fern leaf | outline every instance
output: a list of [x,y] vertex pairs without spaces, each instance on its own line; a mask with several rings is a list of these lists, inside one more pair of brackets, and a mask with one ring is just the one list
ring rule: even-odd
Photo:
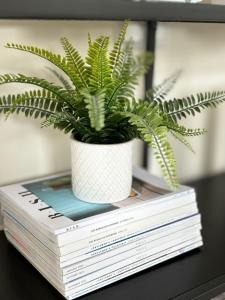
[[160,127],[162,128],[157,128],[153,136],[153,139],[151,143],[151,146],[153,150],[153,153],[160,167],[165,179],[170,187],[173,189],[177,189],[179,185],[178,183],[178,179],[176,173],[176,162],[173,151],[168,141],[167,136],[167,131],[166,127]]
[[164,115],[164,120],[163,123],[168,129],[174,131],[172,132],[177,132],[179,134],[183,136],[197,136],[202,135],[207,132],[205,129],[196,128],[192,129],[193,128],[187,128],[178,124],[172,120],[168,118],[167,117],[166,119]]
[[200,113],[203,110],[207,108],[215,107],[222,102],[225,102],[225,93],[224,91],[220,91],[218,92],[212,92],[200,93],[195,96],[192,95],[188,97],[180,99],[175,99],[167,101],[162,102],[160,105],[161,110],[167,114],[169,116],[175,121],[179,120],[177,119],[185,118],[189,115],[195,116],[196,113]]
[[135,85],[137,82],[137,78],[147,73],[151,64],[153,63],[153,54],[150,52],[146,52],[136,57],[135,62],[132,67],[130,71],[130,78],[133,82]]
[[65,58],[58,54],[53,53],[50,51],[36,47],[27,45],[23,45],[11,43],[7,43],[4,47],[9,48],[24,51],[38,56],[42,58],[47,60],[59,68],[68,76],[75,86],[76,88],[77,82],[77,73],[72,69],[70,67],[67,63]]
[[125,78],[129,78],[130,74],[130,70],[134,64],[135,62],[133,51],[133,41],[129,40],[131,41],[126,42],[124,47],[125,48],[121,49],[118,62],[113,74],[112,79],[114,79],[115,80],[120,78],[124,80]]
[[110,72],[108,59],[107,55],[108,51],[109,38],[107,37],[101,36],[95,40],[91,45],[89,49],[87,58],[86,59],[88,65],[86,68],[87,76],[89,79],[89,85],[93,90],[102,89],[108,85],[110,81]]
[[125,37],[128,25],[128,20],[126,20],[123,24],[118,37],[115,43],[114,44],[112,51],[110,53],[109,58],[111,71],[111,75],[113,78],[117,70],[118,64],[120,64],[122,58],[121,55],[122,51],[122,47]]
[[72,132],[77,134],[78,133],[82,134],[83,135],[89,133],[89,131],[87,127],[82,124],[82,120],[81,118],[77,118],[70,113],[68,112],[54,112],[56,113],[50,115],[44,122],[43,121],[41,127],[47,127],[52,126],[55,128],[57,128],[64,131],[66,133]]
[[90,48],[92,44],[92,40],[91,35],[92,34],[88,33],[88,45]]
[[62,84],[65,89],[71,92],[75,90],[73,88],[67,79],[58,72],[55,70],[49,67],[46,67],[50,72],[56,76],[56,77]]
[[41,126],[42,128],[52,126],[52,124],[54,128],[57,128],[63,131],[65,132],[63,133],[68,133],[74,130],[74,126],[71,123],[65,116],[64,114],[60,113],[56,114],[53,114],[48,117],[44,122],[42,122]]
[[43,118],[44,117],[46,118],[58,111],[62,110],[62,106],[60,102],[57,102],[57,99],[54,94],[44,90],[36,90],[32,91],[26,92],[22,94],[4,96],[0,98],[0,113],[2,112],[8,115],[15,112],[18,113],[24,113],[26,117],[30,116],[29,117],[33,116],[35,118],[39,117]]
[[92,94],[87,90],[85,89],[81,91],[82,96],[83,95],[85,103],[86,103],[86,107],[88,110],[89,118],[91,123],[91,127],[95,129],[96,131],[100,131],[104,126],[105,118],[105,111],[104,106],[105,96],[105,92],[104,90],[100,90],[95,93],[96,94]]
[[134,85],[131,84],[126,81],[121,80],[117,79],[119,80],[114,80],[114,82],[109,85],[107,91],[107,106],[114,106],[116,102],[121,100],[132,99],[134,96]]
[[125,48],[123,53],[122,51],[120,56],[121,60],[118,63],[117,68],[115,72],[113,81],[108,85],[107,92],[107,106],[114,106],[116,101],[120,101],[122,99],[132,99],[134,96],[135,85],[138,83],[138,77],[146,73],[152,61],[152,56],[149,52],[144,55],[141,55],[135,58],[133,54],[133,45],[131,40],[130,42],[126,43]]
[[187,140],[184,136],[177,132],[171,130],[170,132],[174,138],[181,142],[184,145],[193,153],[195,153],[195,152],[192,146]]
[[57,96],[58,101],[62,103],[66,102],[70,107],[71,105],[71,97],[69,92],[61,87],[49,82],[44,79],[42,79],[35,77],[30,77],[20,74],[16,75],[12,74],[3,74],[5,75],[0,75],[0,86],[1,84],[12,83],[22,83],[35,85],[47,90],[56,96]]
[[170,92],[176,83],[179,78],[181,74],[181,71],[179,70],[175,72],[170,76],[163,81],[163,82],[156,86],[152,89],[146,92],[146,100],[151,101],[157,101],[164,100],[166,95]]
[[85,64],[83,60],[78,52],[72,45],[68,40],[68,39],[64,37],[65,38],[61,38],[61,42],[63,46],[64,50],[66,54],[66,57],[69,67],[74,70],[77,75],[76,78],[76,88],[87,88],[87,78],[86,73]]
[[159,113],[159,109],[153,104],[148,104],[145,102],[141,103],[138,103],[133,106],[132,111],[124,114],[129,117],[129,121],[132,125],[136,126],[141,138],[151,146],[153,150],[154,155],[160,167],[165,179],[170,187],[174,189],[178,188],[178,181],[176,173],[176,161],[171,147],[168,141],[167,136],[167,127],[162,125],[163,119]]

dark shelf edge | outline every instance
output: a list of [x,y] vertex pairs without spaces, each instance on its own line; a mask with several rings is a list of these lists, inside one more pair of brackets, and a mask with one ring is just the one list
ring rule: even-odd
[[3,0],[1,4],[0,19],[49,20],[122,20],[127,19],[139,21],[182,22],[200,22],[221,23],[225,23],[225,5],[196,4],[180,3],[161,3],[139,2],[133,2],[129,0],[67,0],[65,6],[65,2],[61,0],[20,0],[20,5],[15,5],[15,0]]

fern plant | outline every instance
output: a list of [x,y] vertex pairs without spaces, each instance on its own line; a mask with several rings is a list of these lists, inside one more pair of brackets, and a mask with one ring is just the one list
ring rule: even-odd
[[66,133],[71,132],[75,138],[85,143],[104,144],[109,144],[125,142],[135,138],[139,138],[146,142],[151,147],[169,186],[174,189],[179,185],[176,173],[176,162],[172,148],[168,140],[169,133],[192,150],[191,146],[185,137],[202,135],[205,130],[197,129],[188,129],[177,123],[180,119],[199,113],[206,108],[214,107],[225,100],[225,92],[202,93],[179,99],[166,100],[167,95],[179,76],[179,72],[174,74],[158,86],[147,92],[145,99],[135,99],[134,91],[138,81],[138,77],[146,73],[153,60],[152,54],[148,53],[138,56],[133,55],[133,42],[124,43],[128,22],[125,20],[118,37],[111,50],[109,48],[109,36],[100,36],[93,41],[89,34],[88,39],[89,48],[86,58],[82,58],[80,54],[67,38],[62,38],[61,43],[65,53],[63,56],[37,47],[7,43],[6,48],[14,49],[31,53],[52,63],[58,70],[48,68],[58,79],[61,85],[49,82],[45,79],[18,74],[6,74],[0,75],[0,84],[15,83],[22,83],[34,85],[37,89],[18,94],[0,97],[0,112],[8,116],[12,113],[23,113],[26,117],[43,118],[42,127],[51,126],[62,130]]

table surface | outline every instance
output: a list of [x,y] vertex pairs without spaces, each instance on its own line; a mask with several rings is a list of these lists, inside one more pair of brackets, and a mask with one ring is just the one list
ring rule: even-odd
[[[196,188],[199,208],[202,215],[204,245],[200,250],[198,249],[152,268],[141,272],[137,274],[87,295],[82,297],[83,300],[113,300],[117,299],[130,300],[142,299],[140,300],[193,299],[202,291],[208,290],[225,282],[225,177],[225,173],[214,177],[203,179],[192,184]],[[0,232],[0,300],[25,300],[29,299],[36,300],[60,300],[64,299],[5,239],[3,232]]]

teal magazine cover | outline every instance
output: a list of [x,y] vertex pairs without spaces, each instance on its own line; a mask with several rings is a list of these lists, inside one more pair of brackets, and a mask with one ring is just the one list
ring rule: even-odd
[[153,191],[151,186],[133,177],[133,188],[130,197],[127,199],[116,203],[110,204],[99,204],[89,203],[82,201],[75,197],[72,191],[71,184],[71,175],[66,176],[62,176],[48,180],[44,180],[23,185],[24,187],[54,209],[56,212],[60,213],[66,217],[70,218],[71,220],[76,221],[92,216],[117,209],[132,204],[142,201],[148,200],[155,197],[161,194],[158,190],[157,192]]

